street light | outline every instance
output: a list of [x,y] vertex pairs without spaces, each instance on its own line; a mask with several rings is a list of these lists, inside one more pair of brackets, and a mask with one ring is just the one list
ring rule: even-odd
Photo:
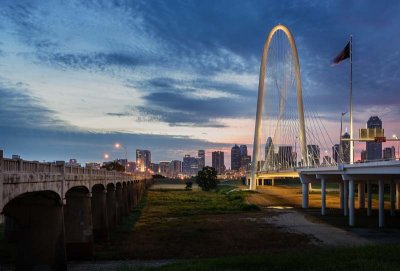
[[109,158],[109,154],[105,153],[107,154],[104,154],[104,159],[108,159]]
[[400,159],[399,154],[399,140],[398,142],[399,139],[396,134],[393,134],[392,137],[397,140],[397,157],[395,158],[399,157]]
[[115,148],[120,149],[122,147],[124,149],[125,153],[125,161],[126,159],[125,168],[125,172],[127,172],[127,165],[128,161],[127,156],[127,148],[123,145],[122,145],[119,143],[115,143]]

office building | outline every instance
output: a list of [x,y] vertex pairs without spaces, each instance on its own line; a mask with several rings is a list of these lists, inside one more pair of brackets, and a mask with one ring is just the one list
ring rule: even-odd
[[339,159],[340,151],[340,144],[334,144],[336,145],[332,146],[332,157],[333,159],[336,163],[340,163],[340,157]]
[[248,154],[247,149],[247,145],[240,145],[240,153],[241,157],[247,156]]
[[367,154],[366,150],[362,150],[361,153],[361,160],[362,162],[366,161],[367,157],[366,159],[367,156]]
[[144,172],[148,169],[150,169],[151,163],[151,152],[148,150],[144,150],[136,149],[136,167],[137,171]]
[[292,146],[279,146],[278,149],[278,159],[276,162],[279,169],[283,169],[290,168],[294,166],[294,161],[293,157]]
[[392,147],[388,147],[383,150],[383,159],[387,160],[391,160],[396,158],[395,155],[395,148],[393,145]]
[[235,170],[237,171],[240,169],[241,165],[241,151],[239,146],[235,144],[231,149],[231,170]]
[[168,177],[169,175],[169,170],[170,162],[168,161],[160,161],[159,164],[159,174],[165,177]]
[[198,174],[199,168],[198,163],[199,159],[195,157],[191,157],[190,155],[185,155],[183,159],[182,166],[182,173],[189,176],[194,176]]
[[226,168],[225,169],[224,158],[224,152],[220,151],[214,151],[216,152],[212,152],[212,167],[216,170],[218,174],[222,174],[224,173]]
[[320,150],[319,146],[314,144],[309,144],[311,145],[307,145],[308,163],[311,166],[316,166],[320,165]]
[[350,141],[349,141],[345,139],[350,139],[350,134],[346,132],[342,135],[342,150],[341,154],[342,156],[342,162],[345,163],[350,163]]
[[205,167],[205,151],[203,150],[198,150],[198,169],[200,170],[204,169],[202,168]]
[[[370,161],[374,160],[378,160],[382,159],[382,143],[378,142],[366,142],[366,160]],[[371,129],[374,128],[382,128],[382,123],[381,119],[377,116],[371,116],[368,121],[367,124],[367,128]]]
[[169,177],[172,178],[177,178],[180,173],[181,175],[182,171],[182,162],[178,160],[174,160],[170,162],[169,167]]

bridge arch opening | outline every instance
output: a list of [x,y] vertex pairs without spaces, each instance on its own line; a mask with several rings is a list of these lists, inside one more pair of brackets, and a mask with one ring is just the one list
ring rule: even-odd
[[[267,38],[263,48],[262,57],[260,67],[259,82],[257,104],[257,109],[255,127],[253,149],[253,159],[251,167],[250,189],[256,189],[257,181],[257,172],[261,165],[259,167],[259,158],[260,138],[262,121],[262,117],[264,106],[265,80],[265,76],[268,72],[267,65],[271,43],[275,35],[282,33],[289,43],[291,52],[291,60],[294,66],[294,77],[296,82],[295,86],[296,90],[299,136],[299,142],[301,153],[301,157],[303,165],[308,165],[308,159],[306,141],[306,135],[304,115],[304,110],[302,92],[302,86],[300,72],[300,67],[297,49],[293,36],[288,28],[282,25],[277,25],[272,29]],[[283,105],[286,101],[284,95],[281,94],[280,101]]]
[[51,270],[67,270],[64,237],[63,210],[62,202],[60,197],[55,191],[45,190],[47,191],[30,192],[24,193],[16,197],[7,203],[2,210],[5,217],[5,234],[6,240],[16,242],[16,270],[33,270],[36,268],[45,268]]
[[109,236],[108,218],[107,209],[107,192],[105,186],[102,184],[97,184],[92,187],[92,194],[91,201],[92,213],[93,231],[93,235],[94,241],[107,240]]

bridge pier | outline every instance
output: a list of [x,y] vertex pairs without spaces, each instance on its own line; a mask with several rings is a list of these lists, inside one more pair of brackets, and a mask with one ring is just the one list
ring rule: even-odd
[[355,206],[354,202],[355,198],[354,187],[354,181],[355,180],[351,179],[348,181],[349,185],[349,226],[355,226]]
[[347,180],[343,180],[343,201],[344,205],[343,203],[344,216],[347,216],[348,214],[348,184]]
[[91,203],[92,211],[93,235],[94,241],[107,240],[109,235],[108,226],[107,209],[107,199],[106,195],[107,191],[105,189],[103,185],[99,184],[92,187],[92,193]]
[[123,182],[122,187],[122,203],[123,205],[122,214],[126,216],[129,213],[128,208],[128,191],[126,182]]
[[[61,199],[56,193],[48,191],[25,193],[9,202],[4,208],[3,212],[8,221],[12,221],[12,234],[13,238],[17,243],[17,253],[15,266],[15,270],[67,270],[64,236],[64,232],[63,209]],[[11,233],[6,232],[6,236]]]
[[326,183],[324,178],[321,178],[321,214],[323,217],[326,213]]
[[371,182],[369,179],[367,182],[367,216],[371,216],[372,212],[372,192],[371,188],[372,190]]
[[396,204],[396,186],[394,181],[392,180],[390,183],[390,212],[391,216],[395,216]]
[[122,191],[122,185],[121,183],[117,183],[116,186],[116,193],[115,191],[116,199],[116,213],[117,223],[120,223],[122,218],[123,212],[123,208]]
[[88,189],[85,187],[73,187],[65,194],[66,202],[64,213],[65,230],[67,255],[68,259],[91,259],[93,254],[93,232],[92,219],[91,196]]
[[131,182],[128,182],[127,185],[127,199],[128,211],[130,212],[133,208],[133,193],[132,195],[133,190],[133,186]]
[[380,228],[384,227],[384,181],[382,180],[380,180],[378,181],[379,185],[379,226]]
[[302,183],[302,208],[306,209],[307,207],[308,209],[309,203],[309,187],[308,183]]
[[116,190],[114,184],[113,185],[112,183],[107,185],[107,195],[106,193],[107,210],[108,226],[109,230],[115,229],[115,228],[117,224],[117,220],[116,211],[117,207],[116,198]]
[[362,181],[358,183],[358,203],[359,209],[365,209],[365,183]]

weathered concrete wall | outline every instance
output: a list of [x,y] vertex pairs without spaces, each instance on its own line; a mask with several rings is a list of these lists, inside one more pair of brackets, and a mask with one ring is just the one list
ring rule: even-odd
[[92,198],[91,204],[92,210],[93,232],[94,241],[107,240],[109,236],[108,225],[106,193],[107,193],[104,186],[100,184],[98,184],[92,187]]
[[117,222],[117,217],[116,213],[117,209],[116,194],[116,190],[114,184],[110,184],[108,185],[107,186],[107,193],[106,198],[107,196],[107,210],[108,224],[109,230],[111,230],[115,229],[116,226],[118,221]]

